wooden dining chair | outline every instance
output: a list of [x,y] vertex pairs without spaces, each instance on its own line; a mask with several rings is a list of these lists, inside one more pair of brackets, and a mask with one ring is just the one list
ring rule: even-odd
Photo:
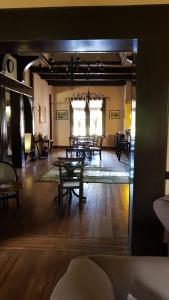
[[[102,149],[103,137],[97,137],[97,140],[95,139],[95,144],[94,145],[89,147],[91,151],[92,155],[93,154],[96,152],[99,154],[100,158],[101,161],[102,157]],[[97,144],[96,142],[97,141]]]
[[70,205],[72,200],[72,196],[75,195],[78,199],[79,197],[79,204],[82,204],[86,199],[83,195],[83,175],[84,161],[83,159],[75,158],[58,158],[59,162],[59,183],[58,187],[59,199],[59,205],[62,210],[65,203],[67,207],[68,206]]
[[116,133],[116,154],[119,161],[120,161],[121,157],[121,154],[124,153],[126,155],[130,154],[129,153],[130,143],[128,141],[127,139],[126,141],[125,134],[122,134]]
[[[15,188],[13,190],[9,188],[8,190],[8,185],[13,183],[17,183],[19,182],[19,178],[17,172],[15,168],[11,163],[4,161],[0,161],[0,200],[4,201],[3,202],[3,206],[5,207],[5,203],[6,201],[8,205],[8,199],[16,199],[17,207],[18,209],[19,205],[19,189]],[[5,189],[5,187],[6,185],[7,189]]]
[[78,138],[76,137],[69,137],[69,143],[70,147],[74,148],[78,147]]

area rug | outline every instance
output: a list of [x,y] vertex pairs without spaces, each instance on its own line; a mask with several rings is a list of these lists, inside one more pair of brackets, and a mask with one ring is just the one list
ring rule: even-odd
[[[99,167],[84,167],[84,175],[83,179],[84,183],[107,183],[114,184],[129,183],[129,172],[113,171],[109,168]],[[48,182],[59,182],[59,168],[55,167],[49,170],[49,171],[39,178],[37,178],[37,181]]]

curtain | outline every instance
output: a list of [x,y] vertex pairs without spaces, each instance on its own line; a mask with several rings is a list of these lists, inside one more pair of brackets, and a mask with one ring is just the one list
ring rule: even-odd
[[103,129],[102,118],[102,110],[103,100],[99,100],[100,99],[96,100],[89,100],[89,104],[90,118],[90,126],[89,131],[90,135],[97,135],[101,136],[103,134],[102,127]]
[[71,104],[73,109],[73,135],[76,136],[85,136],[86,134],[86,111],[85,113],[86,101],[84,100],[74,100],[70,102],[72,103]]

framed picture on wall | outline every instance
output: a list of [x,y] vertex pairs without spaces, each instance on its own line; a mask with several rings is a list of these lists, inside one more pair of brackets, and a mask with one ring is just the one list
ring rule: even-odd
[[56,113],[56,119],[59,120],[68,120],[68,111],[66,110],[57,110]]
[[120,119],[120,110],[110,110],[109,113],[109,119]]
[[46,123],[46,107],[44,106],[39,106],[39,123]]

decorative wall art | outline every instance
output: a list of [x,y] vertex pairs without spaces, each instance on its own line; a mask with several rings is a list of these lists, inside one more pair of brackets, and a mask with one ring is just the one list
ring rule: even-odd
[[109,113],[109,119],[120,119],[120,110],[110,110]]
[[39,123],[46,123],[46,107],[44,106],[39,106]]
[[68,111],[66,110],[57,110],[56,113],[56,119],[59,120],[68,120]]

